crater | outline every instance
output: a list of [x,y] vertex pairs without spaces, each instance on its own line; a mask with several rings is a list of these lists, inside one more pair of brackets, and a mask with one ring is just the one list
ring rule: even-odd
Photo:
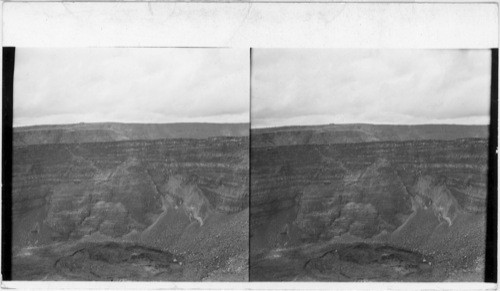
[[168,252],[150,248],[139,245],[114,242],[108,242],[104,243],[93,243],[87,244],[71,254],[56,261],[55,266],[57,270],[69,279],[92,280],[116,280],[127,281],[132,280],[175,280],[180,278],[182,274],[182,259]]
[[412,281],[412,278],[421,278],[432,271],[432,263],[430,258],[426,257],[419,253],[386,245],[380,245],[363,243],[359,243],[328,251],[319,257],[307,261],[305,265],[305,269],[314,275],[324,279],[329,279],[347,281],[360,281],[364,280],[377,281]]
[[436,280],[440,273],[437,269],[432,257],[408,250],[384,244],[358,242],[360,243],[337,243],[324,247],[319,248],[312,245],[303,248],[287,249],[262,254],[253,258],[251,268],[251,280],[260,281],[326,281],[330,282],[383,281],[398,281],[411,282]]

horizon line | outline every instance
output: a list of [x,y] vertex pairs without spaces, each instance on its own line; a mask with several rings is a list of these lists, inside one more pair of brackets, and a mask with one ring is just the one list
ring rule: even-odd
[[387,126],[421,126],[430,125],[453,126],[490,126],[491,123],[480,124],[452,123],[370,123],[364,122],[354,123],[350,122],[344,123],[326,123],[305,125],[293,124],[289,125],[267,126],[259,126],[253,127],[251,122],[166,122],[162,123],[156,122],[151,123],[141,122],[130,122],[108,121],[104,121],[102,122],[87,122],[65,123],[42,124],[20,125],[14,125],[11,127],[16,128],[41,127],[46,126],[68,126],[108,124],[137,125],[165,125],[188,124],[202,124],[225,125],[250,125],[250,129],[273,129],[291,127],[319,127],[323,126],[346,125],[364,125]]
[[386,126],[424,126],[429,125],[452,126],[490,126],[491,123],[482,124],[478,124],[452,123],[412,123],[414,124],[406,123],[371,123],[361,122],[359,123],[325,123],[321,124],[303,125],[285,125],[273,126],[251,127],[251,129],[273,129],[291,127],[318,127],[322,126],[343,125],[365,125]]
[[161,123],[155,122],[151,123],[141,122],[129,122],[107,121],[100,122],[88,122],[66,123],[56,123],[24,125],[14,125],[11,127],[16,128],[38,127],[47,126],[57,126],[80,125],[89,125],[108,124],[112,124],[135,125],[164,125],[185,124],[214,124],[219,125],[232,124],[234,125],[239,124],[243,125],[244,124],[250,124],[250,122],[169,122]]

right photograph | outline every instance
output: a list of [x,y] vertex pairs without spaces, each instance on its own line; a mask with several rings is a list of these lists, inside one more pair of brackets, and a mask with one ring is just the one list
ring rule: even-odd
[[403,281],[407,282],[484,281],[485,264],[488,155],[491,93],[492,52],[488,50],[396,50],[324,49],[253,49],[251,57],[250,246],[250,281]]

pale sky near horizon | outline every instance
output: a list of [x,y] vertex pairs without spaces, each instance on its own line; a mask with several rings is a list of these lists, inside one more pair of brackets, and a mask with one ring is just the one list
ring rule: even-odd
[[489,124],[491,68],[491,52],[487,50],[403,50],[309,49],[254,49],[252,53],[252,106],[251,110],[252,128],[291,125],[309,125],[335,123],[421,124],[432,123],[465,124]]
[[186,49],[164,48],[17,48],[16,53],[14,80],[14,126],[92,122],[168,123],[175,122],[207,122],[232,123],[249,122],[249,73],[249,49]]

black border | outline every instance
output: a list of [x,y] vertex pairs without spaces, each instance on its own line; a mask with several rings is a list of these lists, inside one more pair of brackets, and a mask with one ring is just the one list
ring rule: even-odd
[[12,261],[12,178],[12,155],[13,121],[13,85],[15,61],[15,47],[3,47],[2,79],[2,170],[2,244],[1,269],[3,280],[11,280],[12,276],[11,259]]
[[252,185],[251,172],[252,168],[251,167],[251,159],[252,137],[252,125],[251,127],[252,119],[252,79],[253,57],[253,49],[254,48],[250,47],[249,52],[249,66],[250,64],[249,71],[249,117],[250,115],[249,123],[249,139],[248,148],[249,168],[248,175],[249,182],[248,189],[249,193],[248,206],[248,252],[247,263],[248,267],[247,272],[247,276],[248,282],[252,282],[251,277],[251,209],[252,211],[251,204],[252,197],[251,192]]
[[497,133],[498,125],[498,48],[491,49],[491,62],[490,115],[488,159],[488,193],[487,197],[486,234],[485,269],[484,278],[485,282],[497,283],[497,241],[498,237],[497,228],[498,217],[497,213],[498,209],[498,190],[498,171],[497,167],[498,155],[496,151],[498,146],[498,137]]

